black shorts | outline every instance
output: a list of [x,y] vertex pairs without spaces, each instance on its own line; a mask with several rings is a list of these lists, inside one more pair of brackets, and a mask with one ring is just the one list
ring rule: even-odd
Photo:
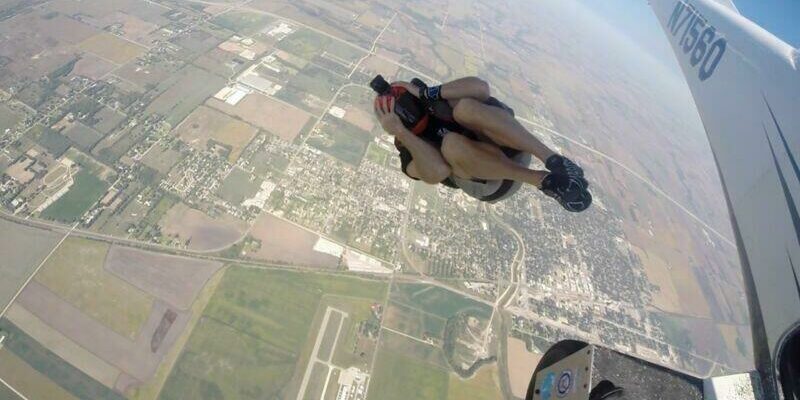
[[[448,134],[461,134],[472,140],[478,140],[477,134],[465,128],[454,121],[449,121],[431,117],[427,127],[423,133],[418,136],[440,150],[443,142],[444,136]],[[419,180],[408,174],[407,169],[413,158],[411,152],[403,146],[399,141],[395,140],[395,146],[398,150],[401,163],[402,172],[414,180]],[[490,97],[484,104],[497,107],[506,110],[513,116],[515,115],[514,110],[494,97]],[[513,157],[520,152],[518,150],[500,147],[507,156]],[[449,187],[458,188],[449,177],[440,183]]]

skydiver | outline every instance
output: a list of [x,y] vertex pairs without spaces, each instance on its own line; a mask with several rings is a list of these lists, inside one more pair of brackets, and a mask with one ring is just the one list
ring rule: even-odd
[[[592,199],[583,171],[578,165],[547,147],[516,120],[513,110],[492,96],[489,85],[479,78],[466,77],[438,86],[428,87],[421,81],[387,83],[379,75],[371,85],[379,94],[375,102],[375,112],[384,130],[395,138],[395,145],[399,151],[403,172],[412,179],[421,180],[429,184],[442,184],[456,188],[452,178],[491,180],[510,180],[522,182],[535,186],[570,212],[582,212],[590,206]],[[526,152],[544,162],[547,171],[528,169],[509,158],[510,152]]]

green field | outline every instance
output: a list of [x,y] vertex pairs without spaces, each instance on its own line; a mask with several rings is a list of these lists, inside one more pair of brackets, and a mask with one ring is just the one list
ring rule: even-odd
[[397,303],[390,303],[389,310],[385,324],[393,329],[397,330],[418,338],[422,338],[425,336],[441,339],[444,333],[446,320],[440,317]]
[[72,145],[68,138],[49,128],[45,128],[40,126],[36,126],[31,129],[31,136],[35,137],[35,141],[40,145],[55,158],[59,157]]
[[236,166],[225,179],[218,190],[218,196],[224,200],[234,205],[240,205],[246,199],[252,198],[260,189],[261,180],[256,179],[252,179],[251,174],[237,167]]
[[323,35],[306,28],[301,28],[277,44],[278,48],[307,60],[311,60],[321,53],[331,42],[332,40]]
[[170,194],[164,194],[152,209],[148,212],[146,217],[143,220],[143,224],[149,226],[153,226],[157,225],[168,211],[174,206],[180,202],[180,199]]
[[66,151],[65,156],[80,166],[85,170],[101,179],[108,181],[112,181],[115,174],[113,169],[98,161],[74,147],[72,147]]
[[498,382],[496,380],[497,366],[482,367],[473,377],[467,380],[463,380],[455,374],[450,374],[448,389],[448,400],[494,400],[503,398]]
[[4,343],[4,349],[9,350],[33,368],[69,392],[77,398],[84,399],[124,400],[122,396],[106,387],[72,366],[34,340],[6,319],[1,319],[0,328],[9,335]]
[[21,399],[21,398],[17,396],[17,395],[4,385],[0,385],[0,399],[4,399],[11,400]]
[[324,137],[311,137],[308,141],[309,145],[327,153],[336,158],[355,167],[359,165],[372,139],[371,135],[344,121],[333,118],[329,119],[330,125],[325,128],[323,132]]
[[394,154],[382,148],[376,144],[372,141],[370,141],[366,153],[365,158],[379,165],[383,166],[387,166],[389,160]]
[[64,300],[116,332],[131,339],[135,339],[141,326],[149,316],[154,300],[133,286],[105,271],[104,264],[109,245],[101,242],[77,238],[66,239],[47,261],[37,275],[35,279]]
[[22,118],[20,114],[10,109],[4,105],[0,105],[0,133],[3,133],[7,129],[14,127]]
[[372,376],[368,396],[369,400],[404,400],[408,399],[425,400],[439,400],[447,398],[448,386],[448,373],[441,369],[401,353],[380,349]]
[[333,98],[337,91],[346,81],[343,77],[339,76],[319,67],[310,65],[293,76],[287,84],[287,88],[294,89],[305,95],[309,94],[317,97],[327,102]]
[[164,89],[163,93],[152,102],[145,111],[146,115],[158,114],[166,117],[166,121],[174,128],[203,102],[209,97],[225,86],[226,81],[222,78],[193,66],[189,65],[159,85],[159,90]]
[[44,218],[70,223],[76,221],[98,201],[108,188],[108,184],[85,170],[82,170],[73,177],[74,183],[68,191],[55,202],[45,209],[41,215]]
[[442,318],[447,319],[459,313],[468,311],[476,317],[486,319],[490,318],[492,311],[492,307],[486,304],[470,299],[459,294],[440,287],[426,284],[416,283],[398,283],[392,290],[392,300],[399,303],[436,315]]
[[200,325],[196,328],[165,386],[161,399],[209,398],[226,398],[249,399],[282,398],[288,396],[287,387],[293,375],[297,362],[307,343],[316,313],[324,295],[352,296],[376,301],[385,295],[386,284],[354,278],[297,272],[233,267],[227,271],[217,291],[203,314]]
[[234,32],[245,35],[251,35],[257,32],[271,22],[272,18],[262,14],[243,11],[231,11],[218,16],[211,20],[213,23],[219,26]]

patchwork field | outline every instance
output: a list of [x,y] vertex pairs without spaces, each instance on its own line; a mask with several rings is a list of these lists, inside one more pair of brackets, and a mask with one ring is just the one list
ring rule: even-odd
[[78,147],[84,151],[88,151],[98,142],[102,139],[103,135],[99,132],[79,122],[75,122],[72,126],[64,130],[63,134],[67,137]]
[[[33,368],[8,350],[2,349],[0,352],[0,377],[10,385],[31,399],[50,399],[79,400],[73,395]],[[0,398],[5,399],[11,399],[14,397],[4,397],[3,391],[0,391]]]
[[188,310],[201,290],[214,273],[222,267],[222,263],[175,256],[164,255],[120,246],[112,246],[108,253],[105,264],[105,269],[126,282],[166,302],[177,309]]
[[161,399],[184,399],[189,394],[189,398],[237,398],[241,399],[286,398],[287,383],[291,380],[299,356],[307,342],[314,317],[319,307],[322,295],[343,295],[371,299],[380,299],[386,288],[384,284],[360,279],[276,270],[265,270],[242,267],[234,267],[228,270],[170,376],[161,395]]
[[257,252],[250,254],[251,257],[264,260],[299,265],[332,268],[338,266],[339,258],[325,253],[314,251],[313,248],[320,236],[265,212],[255,223],[249,232],[253,237],[261,242],[260,248]]
[[156,301],[135,339],[120,335],[102,323],[58,297],[49,289],[36,281],[32,281],[21,294],[18,300],[18,304],[59,332],[64,336],[108,363],[118,368],[122,372],[114,384],[114,388],[122,392],[146,382],[153,377],[163,357],[172,347],[184,330],[189,319],[189,314],[171,309],[161,301]]
[[123,336],[133,339],[149,315],[153,304],[153,300],[133,286],[107,273],[103,267],[109,247],[105,243],[76,238],[69,238],[63,242],[38,273],[35,279],[60,297]]
[[215,98],[209,99],[206,104],[227,114],[238,117],[251,124],[276,135],[287,141],[293,141],[312,116],[307,112],[257,93],[253,93],[247,96],[234,107]]
[[144,47],[140,46],[129,41],[117,37],[108,33],[101,33],[87,39],[80,44],[78,48],[91,53],[111,62],[118,64],[124,64],[134,59],[146,51]]
[[123,397],[109,389],[72,366],[31,338],[12,323],[6,319],[1,319],[0,328],[9,335],[4,345],[3,352],[7,351],[28,365],[38,373],[50,378],[53,382],[68,392],[74,397],[80,399],[96,399],[123,400]]
[[160,225],[163,233],[167,235],[177,235],[191,250],[212,250],[225,248],[239,240],[247,230],[247,224],[227,214],[220,218],[213,218],[198,210],[189,207],[182,203],[178,203],[168,211],[161,220]]
[[233,164],[238,158],[242,151],[257,133],[257,129],[250,125],[211,108],[202,106],[193,111],[176,131],[177,135],[189,145],[203,151],[213,144],[220,144],[227,147],[228,159]]
[[100,383],[108,387],[113,387],[120,374],[120,370],[106,362],[66,337],[20,305],[14,304],[8,311],[7,318],[33,339],[62,359]]
[[175,127],[199,105],[225,85],[225,79],[190,65],[179,72],[176,77],[172,77],[167,81],[160,84],[169,87],[147,107],[146,113],[164,115],[171,126]]
[[90,79],[97,80],[114,70],[117,67],[112,62],[105,60],[91,53],[85,53],[75,65],[70,74],[73,76],[82,76]]
[[[14,295],[55,246],[63,235],[49,231],[29,227],[17,224],[0,219],[0,232],[3,232],[3,238],[0,242],[0,257],[3,261],[0,265],[0,274],[4,277],[0,281],[0,307],[5,307]],[[25,251],[19,251],[24,247]]]

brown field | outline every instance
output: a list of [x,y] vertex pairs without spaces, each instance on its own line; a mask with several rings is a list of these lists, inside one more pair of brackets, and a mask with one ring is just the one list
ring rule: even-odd
[[242,151],[258,131],[256,128],[211,108],[200,106],[188,116],[186,120],[176,129],[176,134],[188,144],[196,149],[207,149],[210,140],[230,146],[229,161],[233,163],[237,160]]
[[363,109],[354,107],[349,107],[345,109],[346,113],[344,120],[358,127],[367,132],[371,132],[375,126],[376,120],[374,114]]
[[208,100],[207,104],[223,112],[240,118],[260,128],[279,136],[287,141],[293,141],[311,117],[309,113],[277,101],[263,95],[254,93],[247,96],[235,107],[213,98]]
[[229,65],[232,61],[237,59],[238,55],[223,50],[219,48],[214,48],[199,56],[193,60],[193,65],[197,66],[203,69],[225,78],[229,78],[234,73],[242,70],[243,66],[239,66],[234,70]]
[[369,10],[367,10],[358,17],[357,22],[364,25],[371,27],[374,29],[381,30],[385,26],[386,22],[384,18],[380,16]]
[[101,58],[117,64],[124,64],[134,59],[146,51],[146,48],[108,33],[101,33],[87,39],[80,44],[79,48],[83,50],[94,54]]
[[[0,232],[3,232],[3,237],[0,241],[0,257],[3,261],[0,265],[0,306],[6,305],[33,271],[44,259],[60,239],[62,235],[48,231],[28,227],[3,220],[0,220]],[[18,251],[24,247],[25,251]]]
[[[15,60],[8,67],[12,71],[21,75],[40,78],[40,68],[38,64],[47,63],[46,59],[53,55],[68,53],[61,51],[54,51],[54,49],[73,45],[81,42],[99,31],[64,15],[59,15],[50,19],[43,18],[48,10],[38,10],[27,13],[22,13],[13,18],[5,20],[1,29],[4,36],[3,46],[0,46],[0,56],[5,56]],[[33,69],[29,74],[24,70],[29,68]]]
[[247,230],[247,226],[245,222],[228,215],[215,219],[198,210],[190,208],[181,202],[169,210],[160,223],[163,232],[167,235],[178,235],[184,242],[188,242],[187,247],[192,250],[199,250],[204,251],[222,249],[231,245],[239,240]]
[[130,391],[121,378],[117,384],[118,390],[127,394],[129,399],[134,400],[149,400],[156,399],[163,386],[188,340],[192,332],[202,316],[202,312],[208,304],[220,283],[226,270],[220,270],[210,278],[207,284],[201,291],[192,305],[189,319],[180,335],[174,341],[171,349],[163,354],[162,361],[153,377],[139,386]]
[[697,317],[708,318],[712,317],[708,299],[707,298],[698,282],[697,278],[690,266],[680,266],[672,269],[672,278],[679,298],[680,298],[684,314]]
[[245,50],[249,50],[254,52],[257,58],[271,47],[259,40],[256,40],[252,46],[245,46],[240,43],[232,41],[227,41],[220,44],[218,48],[224,51],[233,53],[238,54]]
[[152,308],[153,299],[127,283],[106,272],[102,267],[110,247],[104,243],[87,239],[69,238],[63,242],[47,261],[36,275],[35,280],[44,286],[55,295],[119,334],[132,339],[136,337]]
[[319,237],[315,234],[301,228],[289,222],[280,219],[269,214],[264,214],[256,222],[249,233],[261,242],[261,247],[258,252],[251,254],[252,257],[264,260],[299,265],[329,268],[338,266],[339,259],[331,255],[314,251],[313,248]]
[[0,376],[3,380],[30,399],[48,399],[71,400],[77,400],[74,396],[34,369],[11,352],[0,348]]
[[79,61],[75,65],[70,75],[73,76],[82,76],[94,80],[98,80],[104,76],[115,68],[114,64],[90,53],[84,53]]
[[172,167],[180,161],[182,157],[180,153],[170,147],[155,146],[149,150],[149,152],[142,157],[142,163],[147,166],[154,169],[164,175],[168,174]]
[[16,304],[8,310],[7,318],[35,340],[64,360],[99,382],[109,387],[113,387],[121,371],[99,358],[49,326],[43,321],[21,306]]
[[183,257],[163,255],[139,250],[116,246],[112,246],[106,259],[105,268],[125,281],[181,310],[188,310],[197,295],[209,279],[223,264],[216,262],[192,259]]
[[114,20],[109,20],[116,12],[123,12],[153,23],[163,25],[170,21],[162,15],[168,9],[155,3],[145,2],[134,0],[90,1],[56,0],[49,7],[54,10],[67,15],[81,14],[92,18],[85,18],[90,22],[96,24],[102,27]]
[[542,355],[529,352],[526,348],[524,341],[512,337],[508,337],[508,370],[512,393],[519,398],[524,398],[532,375]]
[[21,294],[18,301],[21,306],[69,339],[106,362],[118,368],[137,383],[144,382],[152,376],[161,361],[161,357],[169,351],[186,326],[189,317],[188,313],[177,313],[177,318],[154,353],[151,349],[151,340],[164,314],[169,308],[164,303],[156,301],[151,313],[135,340],[131,340],[118,334],[59,298],[38,282],[33,281]]
[[155,86],[160,82],[168,78],[175,71],[162,63],[153,64],[145,67],[140,67],[135,60],[123,66],[114,72],[114,75],[131,84],[129,89],[139,92],[144,92],[148,86]]
[[681,300],[675,287],[672,278],[670,265],[659,257],[633,245],[633,251],[640,257],[649,281],[651,283],[658,286],[658,290],[653,291],[653,305],[659,309],[668,312],[682,313],[683,309],[681,305]]
[[148,46],[152,44],[148,39],[150,33],[159,28],[158,25],[151,23],[134,16],[119,11],[115,11],[101,20],[105,25],[122,24],[122,36],[129,40]]

